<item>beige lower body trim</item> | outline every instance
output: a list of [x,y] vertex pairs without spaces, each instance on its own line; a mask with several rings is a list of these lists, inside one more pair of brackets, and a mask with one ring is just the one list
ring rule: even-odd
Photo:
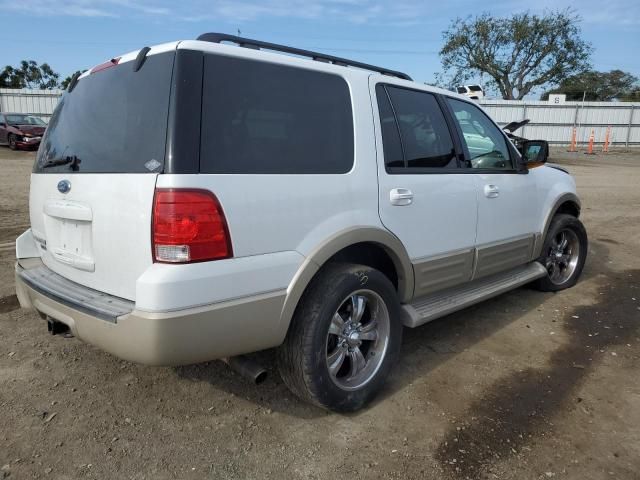
[[444,289],[454,287],[479,278],[509,270],[528,263],[533,259],[534,245],[538,236],[533,234],[516,237],[489,244],[479,246],[475,248],[448,253],[420,260],[413,263],[415,282],[414,300]]
[[475,279],[508,270],[515,267],[528,263],[532,258],[535,236],[533,233],[525,236],[517,237],[478,247],[477,252],[476,264],[473,278]]
[[184,365],[252,352],[276,346],[282,341],[283,335],[278,326],[286,292],[282,291],[191,309],[167,313],[149,313],[135,310],[129,314],[119,317],[116,323],[105,321],[74,309],[34,290],[27,285],[16,274],[16,291],[21,305],[26,308],[30,307],[69,326],[73,334],[82,340],[123,359],[149,365]]
[[470,280],[472,276],[474,263],[474,248],[463,251],[450,253],[434,257],[414,263],[415,287],[415,292],[414,296],[418,298],[438,290],[464,283]]

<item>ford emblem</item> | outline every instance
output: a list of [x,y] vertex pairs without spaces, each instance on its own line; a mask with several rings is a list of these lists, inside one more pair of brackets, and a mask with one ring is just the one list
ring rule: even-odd
[[64,194],[68,193],[71,189],[71,185],[70,181],[66,180],[62,180],[57,184],[57,188],[59,192]]

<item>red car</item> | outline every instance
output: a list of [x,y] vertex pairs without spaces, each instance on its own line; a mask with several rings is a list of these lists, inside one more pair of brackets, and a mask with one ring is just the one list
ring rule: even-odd
[[20,148],[30,149],[32,148],[37,149],[39,145],[47,125],[44,121],[37,117],[31,115],[19,113],[0,113],[0,145],[7,145],[13,150]]

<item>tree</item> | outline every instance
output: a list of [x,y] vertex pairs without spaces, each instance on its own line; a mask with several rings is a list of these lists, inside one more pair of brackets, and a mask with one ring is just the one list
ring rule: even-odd
[[83,70],[79,70],[68,76],[60,83],[60,88],[66,90],[70,82],[74,75],[78,74],[79,75],[85,72],[86,70],[87,69]]
[[583,94],[586,101],[602,101],[621,100],[627,97],[633,97],[633,91],[637,84],[638,78],[629,73],[619,70],[612,70],[609,72],[602,72],[591,70],[586,72],[571,76],[561,82],[558,87],[546,92],[541,96],[541,100],[547,100],[549,95],[553,93],[559,93],[566,94],[568,100],[578,101],[583,99]]
[[444,45],[440,52],[444,72],[451,77],[449,84],[459,84],[479,73],[487,74],[493,87],[497,88],[504,99],[522,99],[534,89],[549,85],[558,84],[569,76],[588,70],[591,45],[581,39],[579,26],[580,18],[570,10],[565,10],[537,15],[528,13],[516,14],[509,18],[497,18],[485,13],[475,18],[457,19],[443,33]]
[[57,88],[58,84],[59,74],[53,71],[51,67],[46,63],[39,65],[33,60],[22,60],[19,67],[6,66],[0,73],[0,88],[26,88],[49,89]]

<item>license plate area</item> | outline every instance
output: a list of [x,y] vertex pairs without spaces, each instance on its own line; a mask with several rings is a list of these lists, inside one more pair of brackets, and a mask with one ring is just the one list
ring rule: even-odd
[[91,222],[79,220],[62,218],[48,217],[45,222],[46,227],[47,247],[53,258],[62,263],[72,266],[81,270],[93,272],[95,269],[95,265],[92,248]]

